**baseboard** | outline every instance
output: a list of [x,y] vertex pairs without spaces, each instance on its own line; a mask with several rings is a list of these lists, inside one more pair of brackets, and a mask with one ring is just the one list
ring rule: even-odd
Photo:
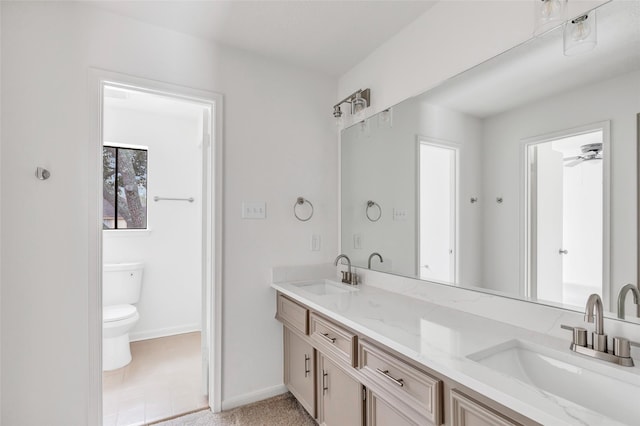
[[201,331],[200,324],[188,324],[190,325],[177,326],[151,330],[131,332],[129,335],[131,342],[151,339],[170,336],[180,334]]
[[248,393],[235,397],[223,400],[222,403],[222,411],[227,410],[262,400],[285,393],[289,390],[283,384],[271,387]]

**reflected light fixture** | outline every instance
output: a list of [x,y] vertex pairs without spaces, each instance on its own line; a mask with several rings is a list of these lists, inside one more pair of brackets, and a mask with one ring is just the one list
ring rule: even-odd
[[362,121],[364,118],[364,111],[370,104],[370,89],[360,89],[334,105],[333,115],[336,119],[336,124],[341,127],[342,123],[342,114],[341,105],[344,103],[349,103],[351,107],[350,111],[355,122]]
[[534,30],[533,35],[538,36],[559,25],[560,25],[566,21],[567,7],[566,9],[567,0],[534,0],[535,9],[534,14]]
[[387,108],[379,113],[378,116],[378,126],[381,128],[391,128],[392,126],[392,113],[391,108]]
[[336,126],[338,127],[342,127],[343,123],[342,113],[341,109],[339,105],[335,105],[334,108],[333,115],[336,120]]
[[585,53],[594,49],[597,44],[596,11],[594,10],[589,13],[576,18],[568,22],[565,27],[563,36],[564,50],[565,56],[571,56]]

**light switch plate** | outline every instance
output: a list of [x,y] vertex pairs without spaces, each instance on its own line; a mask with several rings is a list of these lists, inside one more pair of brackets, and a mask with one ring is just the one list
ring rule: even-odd
[[320,235],[316,234],[313,234],[311,238],[311,251],[320,251],[321,247],[321,239]]
[[362,247],[362,239],[361,234],[358,233],[353,235],[353,239],[354,249],[361,249]]
[[393,211],[393,220],[396,221],[406,221],[407,219],[407,210],[403,209],[394,208]]
[[266,202],[242,202],[242,219],[266,219]]

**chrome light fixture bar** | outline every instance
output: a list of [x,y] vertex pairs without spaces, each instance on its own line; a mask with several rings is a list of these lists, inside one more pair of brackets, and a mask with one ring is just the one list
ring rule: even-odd
[[366,109],[370,104],[371,95],[370,94],[370,89],[361,89],[353,93],[334,105],[333,110],[333,116],[336,118],[338,126],[342,124],[342,113],[341,106],[345,103],[349,103],[351,108],[351,115],[356,116],[363,114],[364,109]]

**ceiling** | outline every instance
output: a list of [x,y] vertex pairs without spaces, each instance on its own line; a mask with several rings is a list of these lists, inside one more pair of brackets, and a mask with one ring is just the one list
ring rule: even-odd
[[[421,95],[419,99],[430,104],[436,104],[480,118],[486,118],[523,105],[543,99],[549,96],[592,84],[635,71],[640,70],[640,0],[612,2],[597,8],[597,33],[598,43],[594,50],[584,54],[568,57],[563,55],[563,28],[558,28],[512,49],[445,82],[441,85]],[[639,86],[629,90],[640,90]]]
[[229,46],[242,49],[334,76],[338,76],[346,72],[362,60],[383,43],[434,5],[436,1],[371,0],[343,1],[310,0],[268,1],[214,0],[187,1],[98,1],[86,3],[114,13],[214,41]]

